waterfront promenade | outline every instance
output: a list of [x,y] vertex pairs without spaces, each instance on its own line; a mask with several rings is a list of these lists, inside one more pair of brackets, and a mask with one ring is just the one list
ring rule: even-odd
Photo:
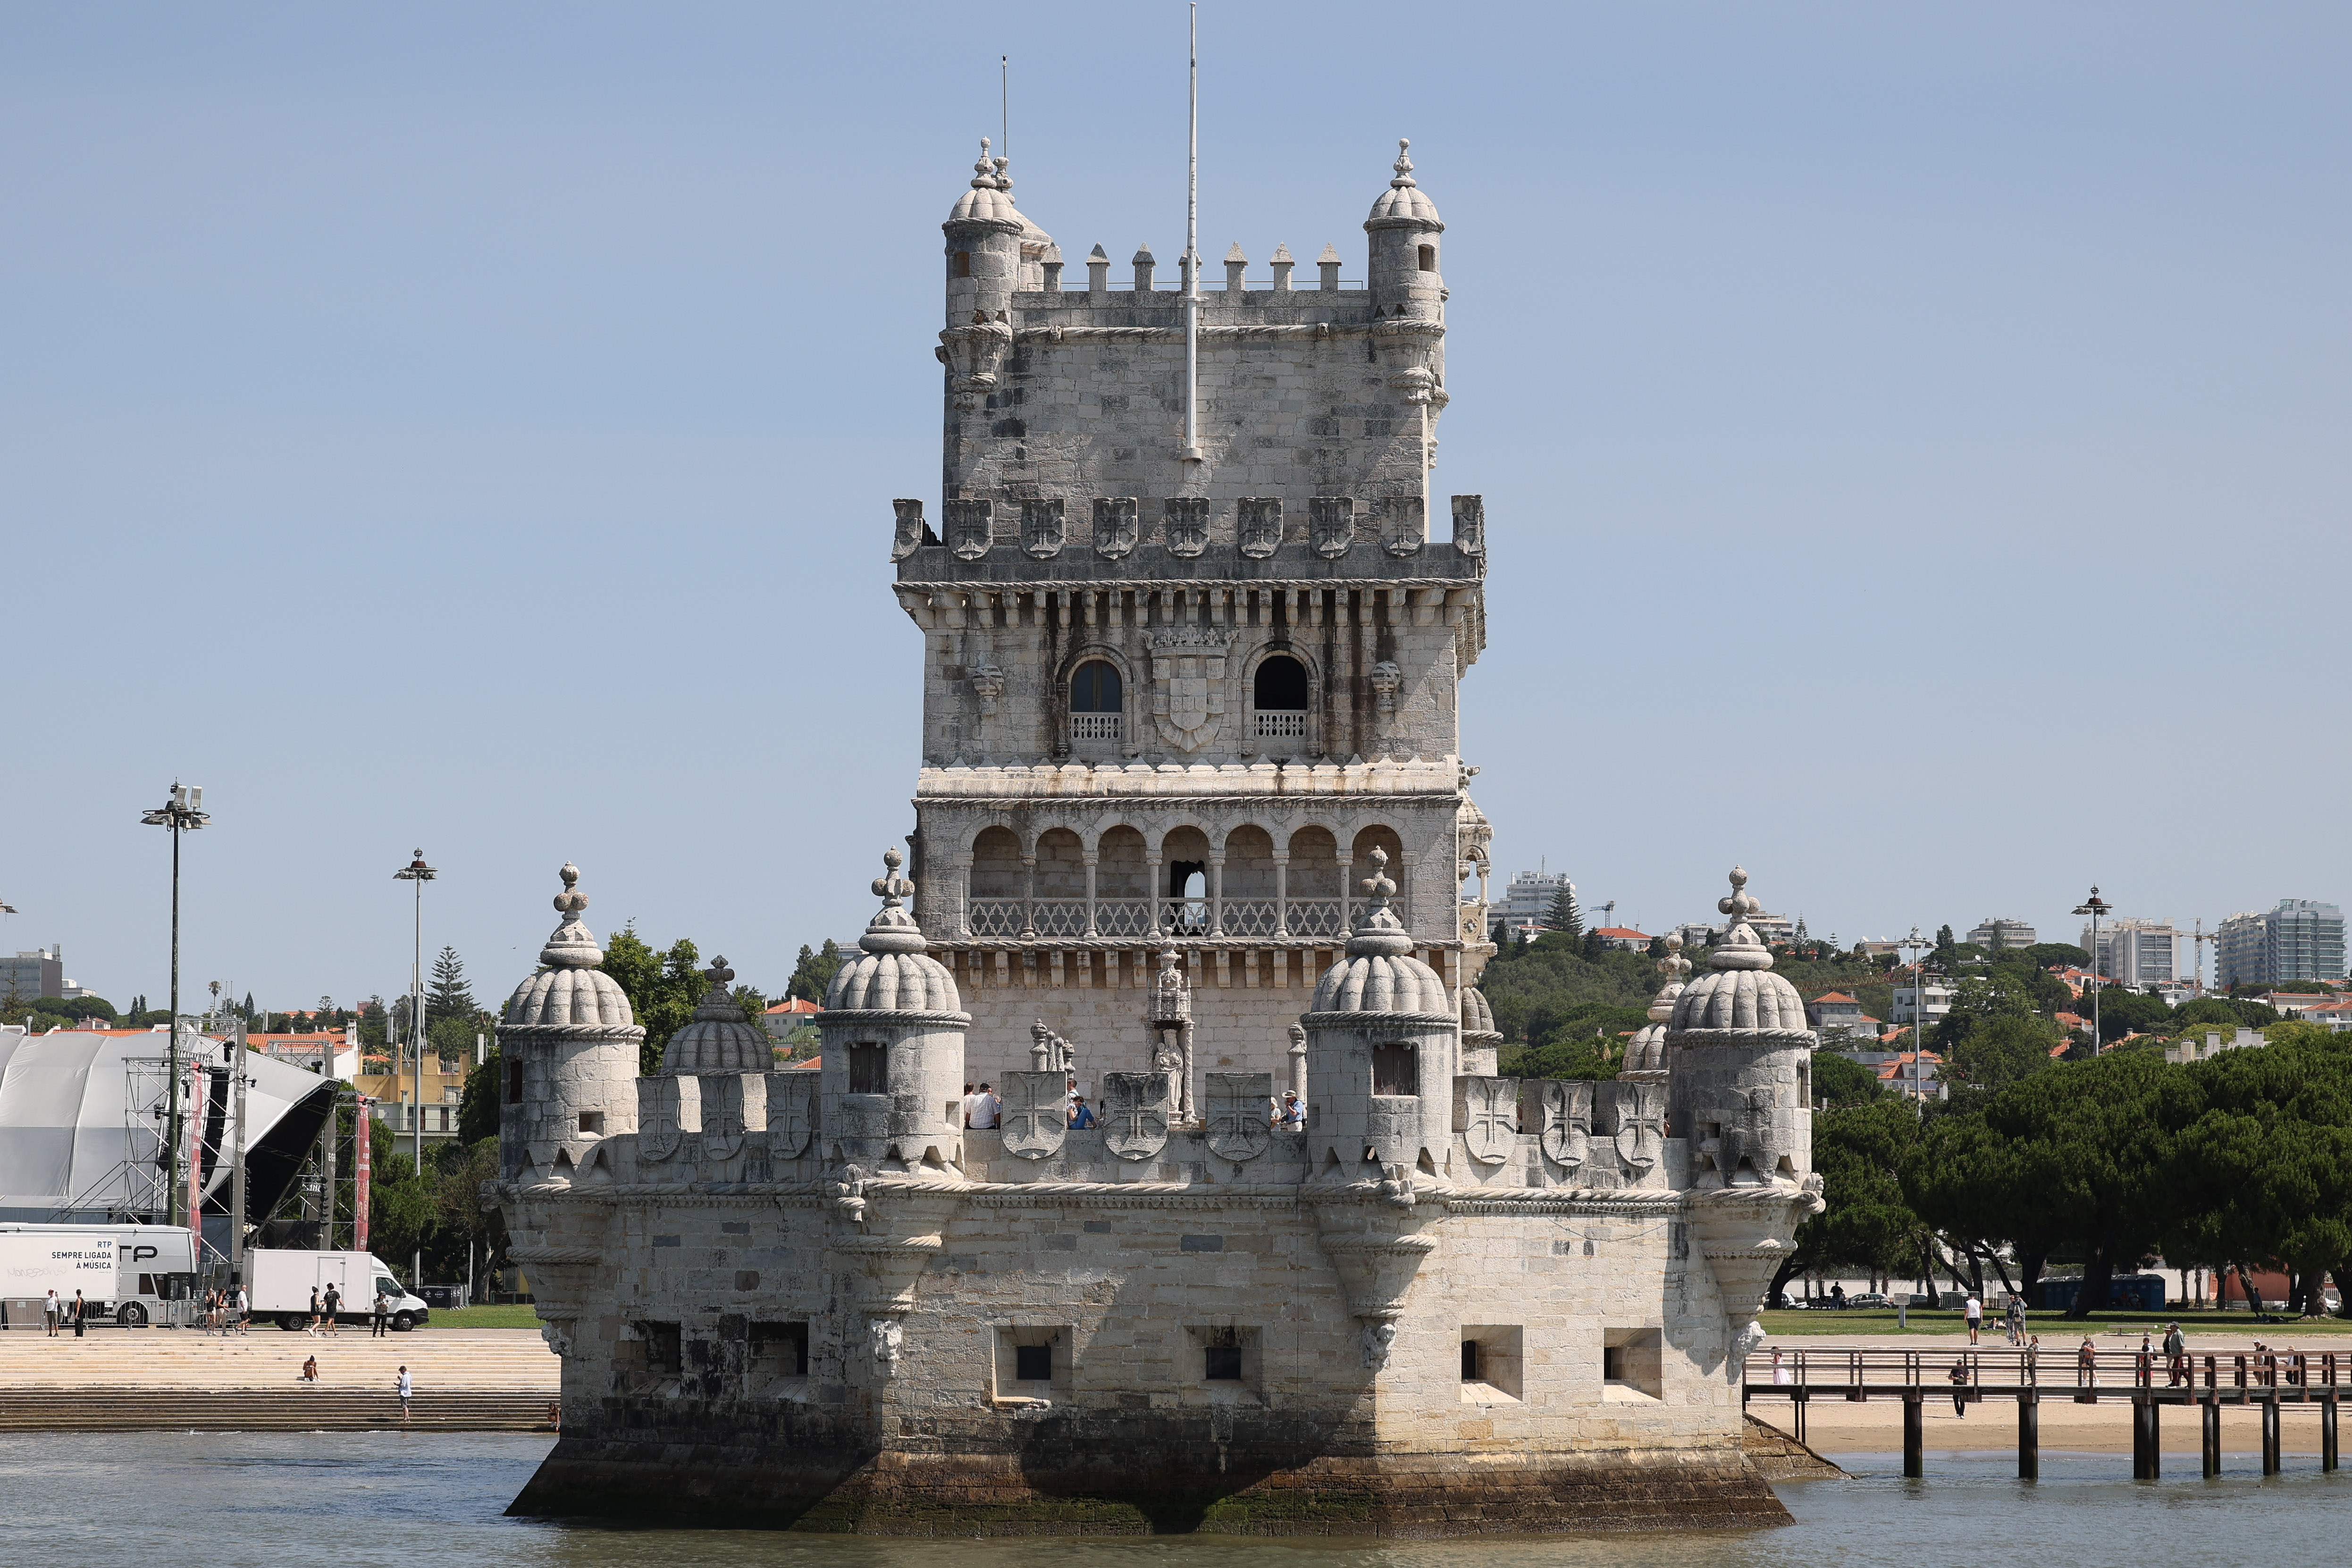
[[[509,1432],[547,1430],[559,1389],[560,1364],[535,1329],[425,1329],[378,1338],[348,1328],[332,1336],[288,1333],[269,1325],[243,1335],[213,1336],[188,1330],[93,1330],[81,1339],[20,1331],[0,1333],[0,1430],[366,1430],[402,1424],[394,1386],[399,1366],[406,1364],[415,1385],[409,1425],[425,1430]],[[299,1381],[303,1362],[316,1355],[321,1377],[315,1385]]]

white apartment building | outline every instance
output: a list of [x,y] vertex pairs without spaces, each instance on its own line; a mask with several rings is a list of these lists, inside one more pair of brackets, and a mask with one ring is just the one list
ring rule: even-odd
[[1564,873],[1549,873],[1542,872],[1522,872],[1515,874],[1507,887],[1497,916],[1509,933],[1534,932],[1549,928],[1548,921],[1553,904],[1561,889],[1573,893],[1574,883]]
[[2345,977],[2345,925],[2340,906],[2302,899],[2283,899],[2273,911],[2239,913],[2222,921],[2218,936],[2216,985],[2223,989],[2236,984],[2273,985],[2291,980],[2339,980]]
[[1923,991],[1927,1028],[1932,1028],[1949,1013],[1955,993],[1953,987],[1930,975],[1923,983],[1899,975],[1892,990],[1891,1024],[1896,1028],[1912,1027],[1918,1019]]
[[[2114,983],[2139,989],[2152,985],[2168,986],[2183,977],[2182,945],[2189,939],[2170,919],[2158,920],[2118,916],[2101,925],[2092,967]],[[2084,925],[2078,944],[2089,952],[2093,946],[2091,929]]]
[[1964,940],[1989,951],[2019,949],[2035,945],[2038,940],[2035,927],[2026,922],[2004,917],[1987,917],[1968,933]]

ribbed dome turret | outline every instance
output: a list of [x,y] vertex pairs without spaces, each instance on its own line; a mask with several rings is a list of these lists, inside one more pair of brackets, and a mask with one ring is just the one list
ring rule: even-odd
[[1390,188],[1375,202],[1368,219],[1368,225],[1398,222],[1409,223],[1414,226],[1442,231],[1444,226],[1433,203],[1418,187],[1412,172],[1413,166],[1409,157],[1409,140],[1400,139],[1400,151]]
[[949,969],[927,954],[928,944],[919,927],[900,905],[914,891],[913,884],[896,874],[904,859],[894,847],[885,852],[886,873],[872,883],[872,890],[884,903],[859,940],[860,952],[847,959],[836,973],[827,994],[826,1009],[954,1014],[961,1011],[959,991]]
[[1481,989],[1474,986],[1465,986],[1461,992],[1461,1023],[1465,1040],[1474,1035],[1493,1035],[1498,1041],[1500,1037],[1495,1026],[1490,1004]]
[[604,956],[593,935],[578,918],[590,900],[576,890],[579,868],[568,862],[559,872],[564,887],[552,903],[563,918],[539,955],[544,969],[522,980],[509,998],[500,1019],[505,1026],[558,1028],[634,1028],[632,1005],[618,983],[599,968]]
[[1666,980],[1651,1003],[1647,1015],[1652,1021],[1636,1031],[1629,1044],[1620,1079],[1663,1078],[1665,1074],[1664,1053],[1666,1035],[1677,1001],[1685,989],[1685,978],[1693,965],[1682,954],[1683,939],[1678,932],[1663,938],[1668,953],[1655,966]]
[[1428,965],[1412,956],[1412,939],[1387,906],[1397,887],[1384,873],[1387,853],[1376,848],[1371,854],[1375,874],[1363,883],[1372,901],[1368,913],[1347,941],[1347,956],[1326,971],[1319,980],[1310,1009],[1315,1013],[1369,1012],[1455,1017],[1442,978]]
[[1024,241],[1049,245],[1052,239],[1017,210],[1011,193],[1013,183],[1006,172],[1010,161],[1003,157],[990,158],[990,139],[982,138],[981,157],[974,164],[975,172],[969,188],[956,200],[947,223],[1009,223],[1020,226]]
[[1810,1026],[1801,997],[1787,980],[1770,972],[1773,959],[1747,921],[1762,909],[1759,902],[1744,892],[1748,874],[1736,866],[1729,875],[1734,893],[1718,902],[1718,910],[1732,919],[1730,928],[1709,954],[1713,972],[1690,984],[1675,1001],[1667,1030],[1671,1036],[1726,1032],[1753,1035],[1810,1034]]
[[773,1064],[773,1051],[765,1030],[750,1019],[729,988],[735,975],[719,956],[706,974],[711,984],[690,1022],[675,1033],[667,1044],[662,1067],[665,1073],[765,1070]]

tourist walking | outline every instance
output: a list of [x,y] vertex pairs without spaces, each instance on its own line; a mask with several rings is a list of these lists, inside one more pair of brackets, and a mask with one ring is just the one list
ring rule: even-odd
[[1842,1281],[1834,1281],[1831,1289],[1830,1294],[1835,1311],[1844,1311],[1846,1306],[1846,1294],[1843,1290]]
[[372,1337],[384,1337],[388,1333],[388,1322],[392,1298],[380,1285],[373,1299],[372,1321]]
[[2168,1322],[2162,1347],[2168,1359],[2168,1386],[2176,1386],[2190,1382],[2185,1340],[2178,1322]]
[[60,1331],[63,1305],[55,1290],[51,1289],[47,1293],[45,1307],[47,1337],[58,1337]]
[[1952,1396],[1956,1416],[1964,1418],[1966,1399],[1969,1392],[1969,1374],[1965,1358],[1956,1358],[1948,1375],[1948,1378],[1952,1387]]
[[251,1309],[250,1295],[246,1287],[241,1284],[236,1290],[235,1301],[237,1333],[241,1335],[249,1333]]
[[1979,1344],[1979,1336],[1982,1325],[1983,1309],[1981,1301],[1975,1292],[1971,1291],[1965,1298],[1964,1312],[1970,1346]]
[[400,1407],[402,1423],[406,1424],[410,1421],[411,1401],[413,1395],[413,1381],[407,1367],[404,1364],[398,1370],[396,1388]]
[[2085,1334],[2077,1351],[2077,1386],[2095,1386],[2096,1372],[2096,1349],[2092,1338]]
[[2022,1345],[2026,1333],[2026,1317],[2022,1296],[2011,1291],[2005,1311],[2005,1316],[2009,1330],[2010,1343],[2014,1345]]
[[315,1337],[319,1333],[321,1311],[320,1297],[318,1288],[314,1285],[310,1291],[309,1323],[305,1333]]
[[339,1313],[341,1303],[340,1288],[331,1282],[326,1289],[323,1299],[325,1330],[331,1335],[336,1333],[339,1323]]

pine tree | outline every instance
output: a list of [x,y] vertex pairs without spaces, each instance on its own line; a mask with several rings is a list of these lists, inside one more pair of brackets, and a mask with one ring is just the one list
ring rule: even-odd
[[464,974],[462,962],[454,948],[445,946],[435,961],[426,993],[425,1015],[428,1022],[448,1018],[471,1019],[481,1010],[471,992]]
[[800,948],[795,969],[787,985],[786,997],[823,1004],[828,992],[830,982],[844,962],[844,956],[835,942],[828,937],[820,951],[814,951],[804,945]]
[[1572,940],[1580,941],[1583,932],[1580,911],[1576,899],[1572,882],[1563,880],[1553,900],[1545,923],[1550,930],[1566,935]]

